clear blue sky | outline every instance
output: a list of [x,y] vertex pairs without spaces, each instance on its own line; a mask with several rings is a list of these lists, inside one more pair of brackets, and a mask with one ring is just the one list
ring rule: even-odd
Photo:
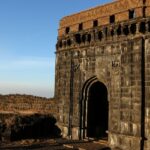
[[0,94],[20,93],[21,94],[30,94],[47,97],[52,97],[54,92],[55,61],[55,46],[57,38],[57,31],[60,19],[64,16],[86,9],[112,1],[110,0],[0,0]]

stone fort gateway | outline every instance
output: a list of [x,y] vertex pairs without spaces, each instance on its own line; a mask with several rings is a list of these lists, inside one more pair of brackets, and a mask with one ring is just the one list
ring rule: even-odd
[[117,147],[124,150],[150,150],[150,0],[117,0],[110,3],[83,11],[63,18],[60,21],[60,25],[58,31],[58,39],[56,47],[56,64],[55,87],[55,98],[57,101],[59,110],[58,121],[59,127],[61,128],[63,137],[69,137],[73,139],[103,139],[107,140],[111,148]]
[[[98,140],[106,141],[113,150],[150,150],[150,0],[115,0],[113,2],[93,8],[62,18],[60,22],[56,47],[55,91],[54,98],[48,99],[39,97],[22,95],[0,95],[0,141],[18,135],[23,138],[23,133],[29,137],[30,129],[37,127],[36,136],[40,129],[39,137],[43,136],[44,134],[56,128],[54,119],[56,119],[59,133],[62,137],[75,140],[82,140],[89,141]],[[46,127],[42,126],[43,121],[36,126],[37,121],[32,126],[33,121],[45,114],[47,120],[49,114],[53,116],[53,128],[46,125]],[[11,121],[16,119],[23,120],[27,117],[27,123],[18,123]],[[5,131],[1,133],[3,122],[6,127]],[[29,124],[29,115],[31,115],[31,121]],[[32,128],[28,128],[30,124]],[[20,128],[25,132],[21,132]],[[34,117],[32,120],[32,113]],[[35,137],[34,134],[30,136]],[[43,133],[43,128],[45,129]]]

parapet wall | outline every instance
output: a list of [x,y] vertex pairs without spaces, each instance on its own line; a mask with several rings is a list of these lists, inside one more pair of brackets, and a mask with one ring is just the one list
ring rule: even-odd
[[39,97],[28,95],[21,95],[17,94],[15,95],[0,95],[0,112],[5,114],[10,113],[28,114],[39,113],[54,114],[54,116],[57,112],[57,108],[56,101],[52,98],[47,98]]
[[79,24],[82,23],[83,25],[83,30],[93,28],[93,21],[96,20],[98,21],[98,26],[102,26],[105,25],[110,24],[110,17],[111,15],[115,15],[115,22],[119,22],[127,20],[129,20],[129,10],[134,10],[135,12],[136,18],[144,17],[143,16],[143,12],[145,15],[146,16],[150,16],[150,0],[117,0],[117,1],[93,8],[68,16],[64,17],[60,22],[60,26],[58,32],[58,36],[61,36],[65,34],[65,31],[67,27],[69,27],[69,31],[72,32],[77,32],[78,30]]

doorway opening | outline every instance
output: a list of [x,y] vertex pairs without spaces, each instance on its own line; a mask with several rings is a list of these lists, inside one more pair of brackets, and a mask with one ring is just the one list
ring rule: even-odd
[[102,83],[98,81],[94,83],[90,86],[90,87],[88,91],[88,97],[87,114],[87,137],[98,139],[107,139],[107,135],[106,131],[108,130],[108,95],[106,86]]

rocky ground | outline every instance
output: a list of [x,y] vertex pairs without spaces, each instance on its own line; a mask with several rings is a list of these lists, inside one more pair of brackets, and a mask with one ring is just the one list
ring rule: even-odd
[[3,150],[112,150],[107,146],[107,142],[105,141],[79,141],[75,140],[57,139],[48,139],[42,140],[36,139],[38,140],[29,139],[31,140],[23,140],[15,142],[4,142],[0,143],[0,149]]
[[106,141],[107,140],[95,141],[89,140],[85,141],[81,140],[72,140],[62,139],[61,136],[61,131],[56,124],[56,120],[53,116],[44,114],[20,115],[5,115],[1,114],[0,117],[0,150],[110,150]]

